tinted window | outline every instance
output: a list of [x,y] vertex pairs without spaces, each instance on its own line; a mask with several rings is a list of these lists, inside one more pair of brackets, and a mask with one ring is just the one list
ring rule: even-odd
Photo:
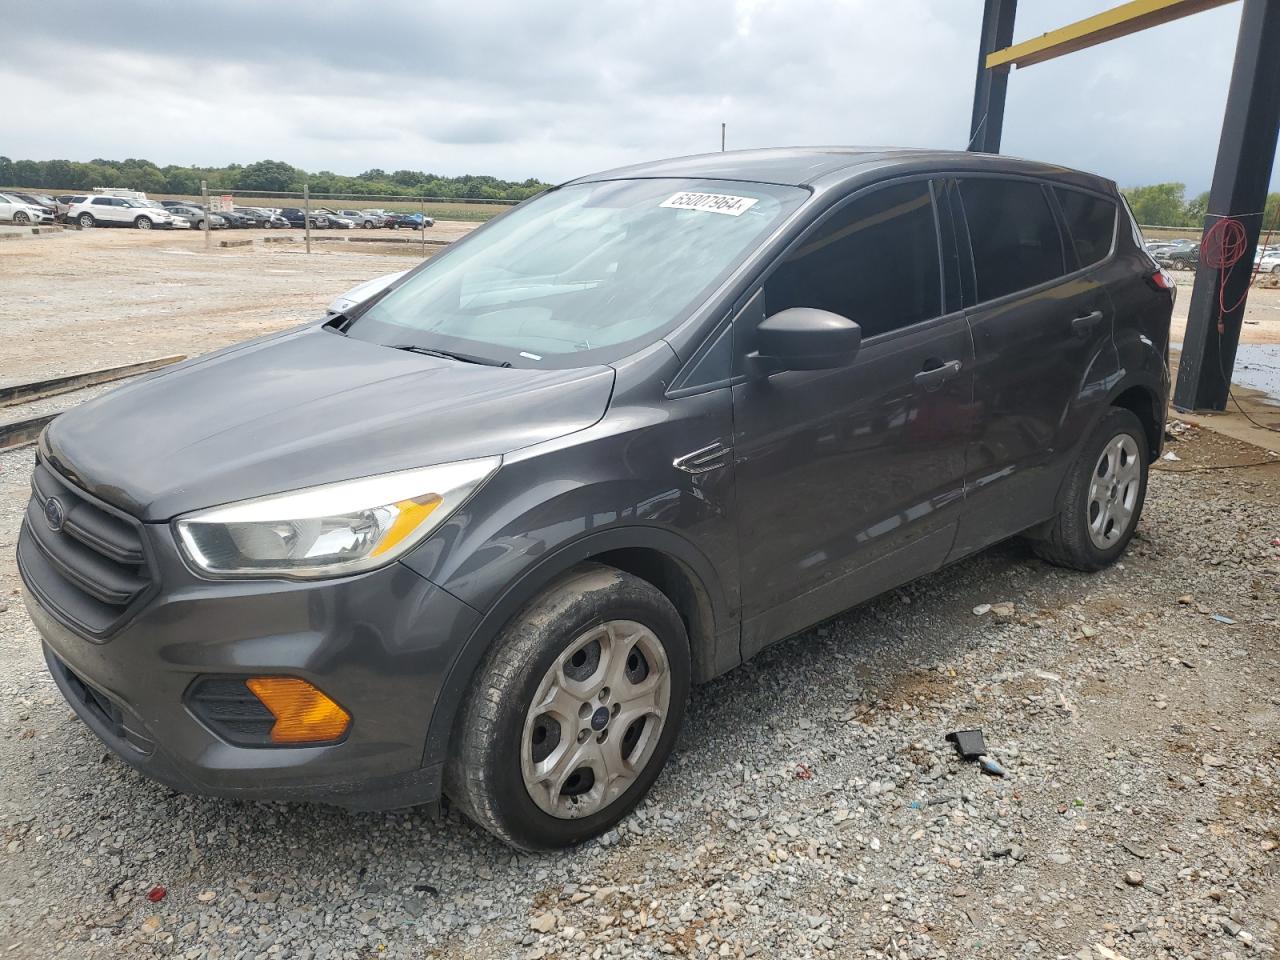
[[1072,190],[1054,188],[1081,267],[1088,266],[1101,260],[1109,254],[1113,240],[1116,211],[1114,203],[1099,197]]
[[1033,182],[990,179],[962,180],[960,187],[977,277],[977,300],[984,301],[1034,286],[1062,275],[1065,271],[1060,233],[1041,186]]
[[940,279],[936,224],[927,182],[915,182],[881,189],[848,204],[800,243],[765,283],[765,307],[767,316],[792,307],[809,307],[827,310],[859,322],[866,338],[940,315]]

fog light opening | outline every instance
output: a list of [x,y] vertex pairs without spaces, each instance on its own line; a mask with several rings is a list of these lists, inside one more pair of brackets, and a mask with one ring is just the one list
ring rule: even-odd
[[350,725],[350,715],[321,691],[305,680],[291,677],[260,677],[247,679],[245,684],[276,718],[270,733],[271,742],[279,744],[295,744],[332,742],[344,736]]

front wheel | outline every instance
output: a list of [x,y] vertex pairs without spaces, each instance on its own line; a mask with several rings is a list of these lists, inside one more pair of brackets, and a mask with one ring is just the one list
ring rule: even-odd
[[514,847],[548,851],[577,844],[614,826],[643,798],[665,765],[682,721],[689,688],[690,666],[688,640],[681,617],[664,594],[645,581],[604,565],[590,564],[576,569],[532,602],[502,633],[480,667],[459,720],[459,730],[445,773],[445,788],[450,798],[469,818]]
[[137,229],[144,230],[150,230],[153,226],[151,219],[147,217],[140,217],[135,220],[134,224]]
[[362,225],[364,229],[371,229],[376,225],[371,221],[366,221]]
[[1097,571],[1113,563],[1121,554],[1133,535],[1144,505],[1148,474],[1148,449],[1146,433],[1136,414],[1119,407],[1110,410],[1103,418],[1068,475],[1061,512],[1050,523],[1043,539],[1036,543],[1036,552],[1044,559],[1056,565],[1084,571]]
[[30,218],[28,214],[23,211],[14,212],[13,221],[15,225],[26,225],[30,223]]
[[1274,276],[1280,277],[1280,264],[1277,264],[1272,267],[1270,272]]

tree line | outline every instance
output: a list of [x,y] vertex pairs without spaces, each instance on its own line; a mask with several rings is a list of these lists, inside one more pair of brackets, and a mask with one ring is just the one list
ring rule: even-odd
[[0,187],[22,187],[49,190],[85,191],[100,187],[126,188],[156,194],[199,195],[203,179],[212,193],[232,193],[239,191],[301,192],[304,183],[316,194],[367,194],[481,200],[522,200],[550,186],[534,178],[516,182],[488,176],[467,175],[451,177],[411,170],[386,171],[374,168],[352,177],[327,171],[309,172],[280,161],[264,160],[246,165],[232,164],[222,167],[159,166],[144,159],[75,161],[67,160],[14,160],[0,155]]
[[[1141,225],[1202,228],[1207,210],[1209,194],[1205,192],[1188,199],[1185,195],[1185,184],[1174,182],[1126,188],[1122,190],[1137,220]],[[1268,194],[1265,205],[1262,230],[1280,229],[1280,192]]]

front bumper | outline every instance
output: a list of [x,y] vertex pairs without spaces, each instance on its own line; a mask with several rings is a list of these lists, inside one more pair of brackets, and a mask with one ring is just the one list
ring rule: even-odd
[[[159,588],[107,639],[83,636],[41,600],[40,579],[50,576],[26,522],[19,537],[18,558],[27,608],[43,640],[50,672],[72,708],[113,752],[152,778],[182,792],[233,798],[311,800],[357,809],[383,809],[436,801],[440,796],[441,764],[424,765],[425,736],[439,687],[456,652],[479,619],[474,610],[399,563],[356,577],[314,582],[201,580],[185,569],[163,525],[145,530],[158,568]],[[183,701],[197,677],[248,677],[285,674],[308,680],[344,707],[353,717],[346,737],[334,745],[237,747],[213,731]]]

